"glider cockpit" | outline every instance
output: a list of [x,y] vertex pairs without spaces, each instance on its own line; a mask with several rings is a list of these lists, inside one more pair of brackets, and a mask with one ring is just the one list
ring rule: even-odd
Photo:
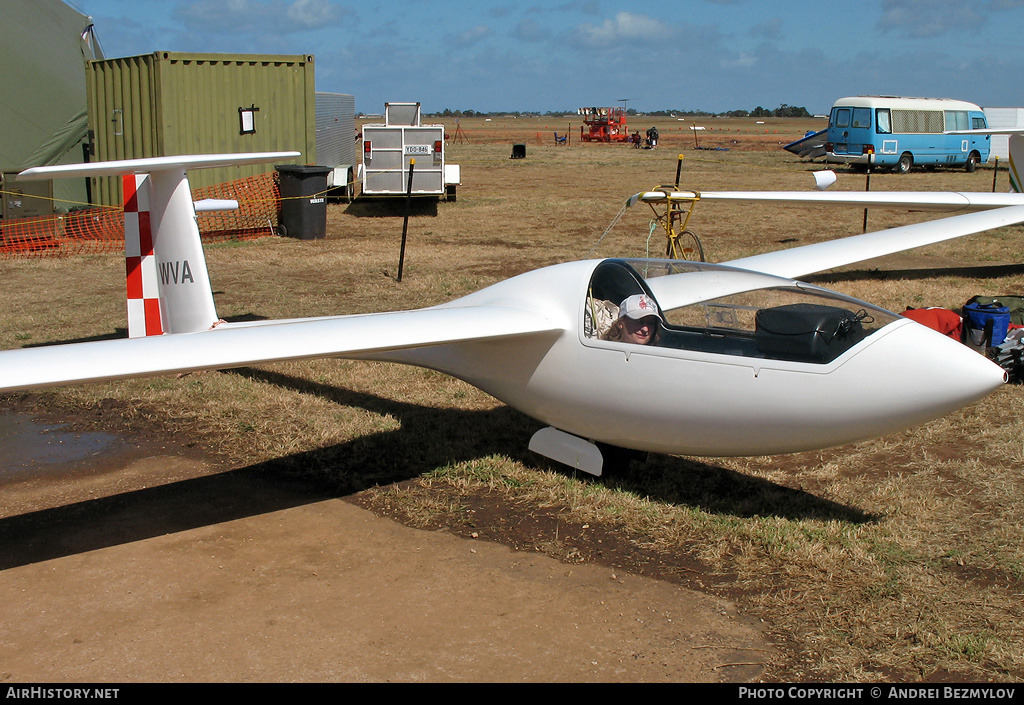
[[[610,341],[607,334],[618,314],[620,303],[632,295],[645,294],[658,304],[660,326],[649,346],[672,350],[821,364],[829,363],[876,331],[899,318],[895,314],[828,290],[760,273],[699,262],[668,260],[638,260],[610,259],[599,264],[593,272],[584,309],[582,335],[584,344],[595,348],[630,344]],[[676,285],[666,291],[667,303],[656,295],[660,278],[684,274],[676,280],[706,283],[711,278],[722,295],[710,299],[674,305]]]

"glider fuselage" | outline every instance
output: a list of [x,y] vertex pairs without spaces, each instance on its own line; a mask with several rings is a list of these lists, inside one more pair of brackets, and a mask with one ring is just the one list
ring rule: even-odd
[[[1003,370],[969,348],[910,320],[896,317],[829,363],[817,363],[653,345],[643,346],[589,338],[583,330],[589,282],[598,262],[575,262],[544,268],[503,282],[443,307],[500,304],[543,312],[561,332],[497,341],[481,341],[391,352],[366,357],[431,367],[464,380],[526,414],[556,428],[581,437],[625,448],[691,455],[722,456],[765,455],[828,447],[900,430],[944,415],[980,398],[1003,383]],[[790,281],[769,277],[767,283],[796,285]]]

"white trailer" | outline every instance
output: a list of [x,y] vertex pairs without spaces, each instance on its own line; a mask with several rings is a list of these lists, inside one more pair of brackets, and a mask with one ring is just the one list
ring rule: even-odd
[[461,182],[460,165],[446,164],[445,159],[445,129],[443,124],[421,124],[420,103],[385,103],[385,122],[365,124],[362,132],[363,146],[359,177],[362,195],[393,197],[406,195],[409,188],[408,178],[410,163],[414,160],[411,192],[413,196],[445,197],[449,201],[455,201],[457,185]]

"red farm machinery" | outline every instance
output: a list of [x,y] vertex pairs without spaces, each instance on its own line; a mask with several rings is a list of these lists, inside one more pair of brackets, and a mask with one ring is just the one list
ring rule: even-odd
[[627,142],[631,140],[626,124],[626,112],[625,108],[612,107],[602,108],[590,107],[578,109],[578,114],[582,116],[584,124],[581,128],[580,140],[588,142]]

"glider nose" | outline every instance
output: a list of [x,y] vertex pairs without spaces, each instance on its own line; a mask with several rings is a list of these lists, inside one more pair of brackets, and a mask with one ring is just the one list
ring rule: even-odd
[[971,364],[972,372],[971,372],[980,388],[984,389],[983,396],[1007,383],[1009,378],[1007,371],[984,356],[979,353]]
[[831,414],[826,408],[816,407],[816,413],[822,418],[829,418],[835,425],[828,430],[836,435],[827,441],[832,445],[884,435],[932,421],[978,401],[1004,384],[1006,375],[1003,369],[967,346],[919,323],[905,319],[876,339],[866,338],[865,347],[837,369],[836,381],[842,380],[844,404]]
[[938,407],[948,406],[950,410],[975,402],[1003,385],[1007,380],[1006,371],[983,355],[961,343],[917,323],[906,328],[904,341],[914,350],[921,381],[931,390],[921,393]]

